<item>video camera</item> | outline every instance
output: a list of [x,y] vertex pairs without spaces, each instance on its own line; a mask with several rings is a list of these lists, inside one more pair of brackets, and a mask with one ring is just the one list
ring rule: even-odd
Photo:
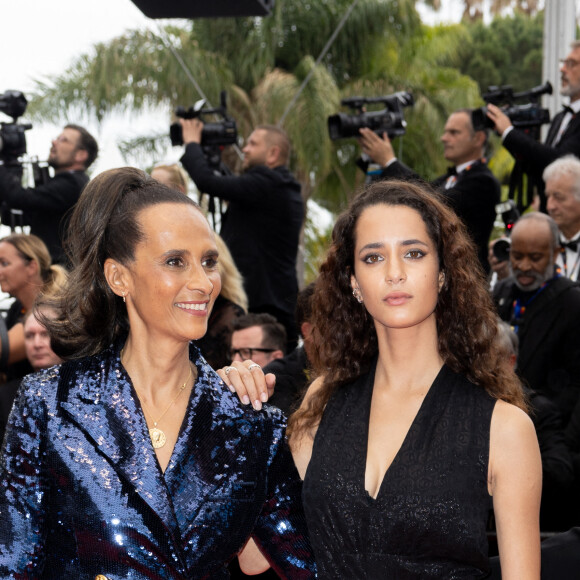
[[[493,104],[502,108],[503,112],[508,116],[514,127],[523,129],[539,127],[550,122],[549,110],[541,107],[539,103],[540,97],[545,94],[552,94],[552,86],[550,82],[522,92],[514,93],[511,86],[488,86],[488,92],[482,95],[483,100],[488,104]],[[493,129],[495,125],[493,121],[487,117],[487,107],[482,107],[472,112],[472,122],[475,130]],[[524,104],[516,104],[516,101],[529,101]]]
[[[180,118],[189,119],[199,118],[204,121],[204,125],[201,137],[201,147],[208,147],[225,146],[237,143],[237,129],[236,122],[227,115],[226,92],[222,91],[220,95],[220,106],[213,109],[204,109],[205,99],[199,100],[191,107],[188,110],[181,106],[176,108],[175,115]],[[171,142],[173,146],[183,145],[183,131],[180,123],[177,122],[170,125],[170,134]],[[220,122],[210,123],[205,122],[202,116],[211,114],[219,115],[224,119]]]
[[[333,140],[352,137],[358,137],[360,128],[369,128],[379,135],[382,135],[385,131],[391,139],[405,133],[406,124],[403,114],[403,108],[414,105],[414,98],[409,92],[401,91],[390,95],[370,98],[362,97],[354,97],[341,100],[341,104],[357,111],[357,113],[352,115],[341,113],[328,117],[329,136]],[[386,108],[376,111],[366,111],[366,104],[383,104]]]
[[28,103],[23,93],[19,91],[9,90],[0,95],[0,111],[13,119],[13,123],[0,123],[0,160],[7,166],[15,166],[19,165],[18,158],[26,153],[26,144],[25,131],[32,128],[32,124],[18,124],[17,119],[24,114]]

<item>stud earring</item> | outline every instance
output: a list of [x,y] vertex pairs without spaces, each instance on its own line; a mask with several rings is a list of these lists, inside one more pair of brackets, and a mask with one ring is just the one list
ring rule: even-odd
[[362,297],[359,290],[357,289],[353,289],[352,293],[356,300],[360,303],[364,302],[363,301]]

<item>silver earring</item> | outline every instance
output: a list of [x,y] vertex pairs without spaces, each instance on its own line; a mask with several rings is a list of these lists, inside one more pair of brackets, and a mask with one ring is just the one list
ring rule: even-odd
[[125,292],[123,292],[122,297],[124,303],[126,303]]
[[360,296],[360,291],[357,289],[353,289],[352,293],[356,300],[360,303],[364,302],[363,301],[361,294]]

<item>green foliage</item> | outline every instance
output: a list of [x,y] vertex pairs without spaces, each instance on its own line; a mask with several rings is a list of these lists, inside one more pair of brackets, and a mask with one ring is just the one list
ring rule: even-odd
[[509,17],[495,19],[488,25],[478,22],[466,26],[471,40],[465,44],[460,65],[461,72],[468,74],[478,83],[482,93],[486,92],[489,85],[511,85],[516,92],[526,90],[542,83],[541,73],[542,65],[543,13],[541,12],[532,17],[527,17],[519,13]]
[[[115,112],[142,112],[161,106],[169,112],[177,105],[189,106],[201,97],[196,84],[215,107],[222,89],[228,92],[228,111],[237,121],[240,138],[246,137],[256,124],[282,122],[293,144],[291,167],[301,182],[305,201],[311,198],[335,214],[343,209],[365,178],[354,162],[361,153],[355,139],[330,142],[327,127],[327,116],[342,111],[340,99],[357,95],[377,97],[405,89],[414,95],[415,107],[405,109],[406,134],[392,143],[401,159],[427,180],[439,175],[446,167],[439,139],[447,116],[457,108],[482,105],[480,90],[491,84],[510,84],[518,91],[540,84],[542,24],[541,15],[530,19],[519,16],[494,20],[488,27],[482,23],[428,27],[420,24],[413,0],[359,0],[318,66],[314,64],[354,0],[284,0],[275,3],[273,14],[266,18],[208,19],[178,22],[159,30],[159,35],[151,31],[132,31],[106,44],[97,44],[89,54],[81,55],[57,78],[39,80],[28,110],[34,121],[48,120],[57,122],[91,117],[100,120]],[[123,154],[134,163],[147,168],[168,144],[167,136],[144,136],[120,144]],[[329,231],[318,232],[307,220],[305,248],[307,281],[316,273],[318,255],[328,242]],[[234,151],[224,151],[224,163],[237,170],[240,161]],[[507,170],[499,159],[494,161],[499,172]],[[307,76],[310,80],[298,95]]]
[[[150,31],[131,31],[107,44],[97,43],[92,53],[82,55],[58,78],[37,82],[36,92],[28,112],[35,118],[59,122],[72,110],[81,116],[94,116],[99,120],[114,112],[136,111],[159,105],[191,104],[200,98],[196,88],[186,81],[180,64],[158,35]],[[231,85],[233,78],[232,72],[221,55],[214,53],[206,53],[192,40],[186,28],[168,27],[165,31],[170,43],[177,49],[208,97],[217,104],[220,90]]]

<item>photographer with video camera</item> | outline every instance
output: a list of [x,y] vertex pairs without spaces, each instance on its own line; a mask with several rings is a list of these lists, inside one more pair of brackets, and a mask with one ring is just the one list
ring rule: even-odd
[[[489,273],[488,245],[496,214],[495,206],[500,202],[500,183],[487,167],[484,152],[487,141],[487,131],[474,129],[471,109],[461,109],[452,113],[447,120],[441,140],[444,146],[444,158],[453,164],[448,173],[434,180],[431,185],[443,194],[448,203],[464,223],[476,246],[479,261],[485,273]],[[382,134],[382,138],[369,128],[361,128],[359,142],[364,153],[383,169],[377,179],[418,179],[417,174],[397,159],[387,133]]]
[[504,146],[521,165],[522,170],[532,179],[539,195],[541,211],[546,212],[546,203],[545,188],[542,178],[542,172],[550,163],[559,157],[569,154],[580,156],[580,82],[580,41],[576,41],[571,44],[572,50],[565,59],[560,60],[561,83],[560,94],[569,97],[570,103],[560,112],[555,116],[550,127],[544,144],[540,143],[525,131],[517,127],[507,115],[495,104],[487,104],[487,115],[493,124],[496,132],[500,135]]
[[238,176],[218,174],[210,167],[202,146],[203,121],[198,118],[180,118],[185,149],[181,162],[201,192],[228,202],[228,208],[224,215],[220,233],[226,243],[243,278],[251,312],[268,312],[286,327],[290,349],[295,347],[298,335],[293,315],[298,291],[296,264],[299,240],[304,214],[300,183],[296,180],[287,167],[290,153],[290,142],[285,132],[276,126],[262,125],[256,127],[247,140],[244,149],[243,174]]
[[49,249],[53,262],[62,264],[66,261],[62,247],[66,232],[66,215],[76,203],[83,188],[89,181],[86,171],[96,158],[98,153],[97,142],[87,130],[77,125],[67,124],[60,135],[53,140],[47,163],[54,169],[54,177],[35,187],[23,187],[21,179],[22,171],[14,171],[8,163],[0,164],[0,202],[4,204],[3,221],[8,226],[9,210],[17,209],[23,212],[23,225],[29,225],[31,233],[42,239]]

